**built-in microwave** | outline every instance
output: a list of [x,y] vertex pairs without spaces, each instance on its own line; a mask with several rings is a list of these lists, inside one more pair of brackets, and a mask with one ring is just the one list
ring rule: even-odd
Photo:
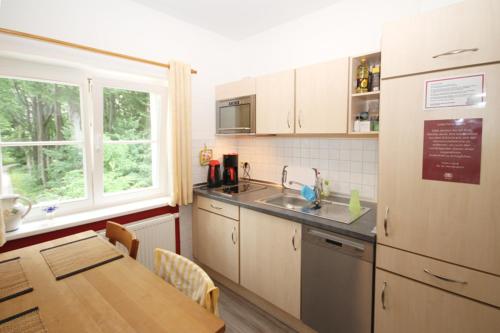
[[256,122],[255,116],[256,112],[256,95],[251,95],[230,99],[216,101],[216,134],[255,134]]

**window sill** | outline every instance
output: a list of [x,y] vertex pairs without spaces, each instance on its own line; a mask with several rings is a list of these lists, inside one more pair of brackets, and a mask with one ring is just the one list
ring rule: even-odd
[[24,223],[17,230],[6,233],[6,240],[8,241],[45,233],[77,226],[125,215],[132,214],[146,210],[162,207],[166,205],[169,200],[168,196],[154,199],[136,202],[129,204],[121,205],[74,214],[57,217],[56,218]]

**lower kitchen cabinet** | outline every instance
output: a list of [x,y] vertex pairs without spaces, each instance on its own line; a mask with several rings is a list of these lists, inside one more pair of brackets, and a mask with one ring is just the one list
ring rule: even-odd
[[195,218],[193,218],[194,256],[201,263],[205,265],[236,283],[239,283],[239,222],[234,220],[196,207]]
[[301,265],[301,225],[297,223],[240,207],[240,232],[241,236],[240,253],[240,282],[242,286],[297,318],[300,318],[300,287]]
[[489,333],[500,332],[500,309],[468,299],[401,276],[377,269],[376,274],[375,299],[375,333],[425,333],[469,333],[474,332]]

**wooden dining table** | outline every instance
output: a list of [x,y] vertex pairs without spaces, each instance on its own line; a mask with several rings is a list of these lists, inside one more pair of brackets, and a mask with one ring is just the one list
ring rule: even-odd
[[97,235],[92,230],[69,236],[0,254],[0,261],[19,257],[27,279],[33,288],[33,291],[2,302],[0,304],[0,320],[38,306],[40,318],[48,332],[206,332],[224,332],[225,326],[223,321],[180,292],[135,260],[127,256],[57,281],[39,250]]

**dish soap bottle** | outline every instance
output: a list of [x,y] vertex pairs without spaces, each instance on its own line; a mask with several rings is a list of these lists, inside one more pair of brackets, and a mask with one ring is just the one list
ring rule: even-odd
[[356,216],[360,214],[361,212],[361,206],[359,196],[359,191],[357,190],[352,190],[351,193],[351,195],[349,203],[349,209],[351,213],[351,214]]
[[356,93],[361,93],[368,92],[369,74],[369,69],[365,58],[362,58],[360,64],[357,68],[357,77],[356,75],[357,80]]

